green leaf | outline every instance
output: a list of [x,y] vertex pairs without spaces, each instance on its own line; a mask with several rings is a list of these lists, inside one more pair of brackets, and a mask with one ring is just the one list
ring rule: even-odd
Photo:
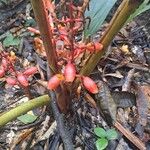
[[103,128],[97,127],[95,128],[94,129],[94,133],[99,137],[106,137],[106,132]]
[[9,33],[6,38],[5,38],[3,42],[3,46],[7,47],[12,46],[18,46],[20,42],[20,39],[19,38],[15,38],[11,33]]
[[108,140],[104,138],[101,138],[96,141],[96,146],[97,150],[103,150],[107,147],[108,143]]
[[23,115],[16,118],[25,124],[31,123],[35,121],[37,118],[37,116],[29,114],[24,114],[26,115]]
[[106,131],[106,135],[108,140],[113,140],[117,139],[118,135],[116,131],[114,130],[116,129],[110,129]]
[[103,23],[107,16],[110,11],[117,0],[100,0],[102,1],[96,0],[91,0],[89,5],[90,11],[86,10],[85,15],[85,17],[89,17],[91,20],[89,27],[87,22],[84,32],[84,37],[87,38],[87,37],[92,35],[97,32],[97,31]]
[[146,11],[150,9],[150,7],[149,0],[145,0],[138,8],[139,9],[135,9],[137,10],[131,15],[130,16],[127,21],[127,23],[131,21],[136,17]]

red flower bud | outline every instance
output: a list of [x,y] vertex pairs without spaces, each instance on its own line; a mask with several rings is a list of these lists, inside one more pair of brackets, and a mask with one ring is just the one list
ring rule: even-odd
[[37,67],[31,67],[27,69],[23,72],[23,75],[29,76],[35,74],[37,71]]
[[62,80],[64,80],[64,76],[60,74],[57,74],[53,76],[53,78],[52,76],[48,82],[48,89],[51,90],[55,90],[59,85]]
[[65,67],[64,74],[66,82],[73,82],[73,81],[75,78],[76,74],[76,70],[74,65],[70,62],[68,62],[68,63]]
[[87,77],[82,76],[84,77],[82,78],[83,80],[83,84],[86,89],[90,92],[94,94],[98,93],[98,88],[96,84],[91,78]]
[[87,44],[87,49],[91,52],[97,51],[95,52],[97,52],[103,49],[103,45],[101,43],[97,42],[95,42],[91,43],[93,42]]
[[17,84],[17,80],[15,78],[10,77],[6,78],[7,85],[8,84],[13,86]]
[[29,84],[26,78],[23,74],[18,74],[17,79],[22,86],[27,87]]
[[5,75],[5,71],[2,67],[0,70],[0,78],[4,76]]

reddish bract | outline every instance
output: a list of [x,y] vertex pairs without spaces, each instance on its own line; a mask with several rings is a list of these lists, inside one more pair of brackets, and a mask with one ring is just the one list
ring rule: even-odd
[[13,86],[17,84],[17,80],[15,78],[10,77],[6,78],[7,85],[8,84]]
[[48,89],[50,90],[54,90],[58,87],[62,80],[64,80],[64,76],[60,74],[57,74],[53,76],[53,78],[52,76],[48,82]]
[[86,89],[90,92],[94,94],[98,93],[98,88],[96,84],[91,78],[87,77],[82,77],[83,81],[83,84]]
[[23,73],[23,75],[29,76],[35,74],[37,71],[37,67],[33,67],[26,69]]
[[18,74],[17,79],[22,86],[27,87],[29,84],[26,78],[23,74]]
[[91,52],[95,52],[93,51],[97,52],[103,49],[103,45],[101,43],[97,42],[92,42],[94,43],[88,43],[87,45],[87,49]]
[[75,66],[71,63],[70,62],[66,65],[65,69],[64,74],[66,82],[73,82],[73,80],[74,80],[76,75],[76,71]]

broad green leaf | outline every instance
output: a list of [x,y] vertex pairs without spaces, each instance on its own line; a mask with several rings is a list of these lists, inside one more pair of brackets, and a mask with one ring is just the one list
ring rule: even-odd
[[91,20],[90,25],[89,23],[89,27],[88,24],[87,22],[86,27],[84,33],[84,37],[86,38],[91,35],[92,35],[97,32],[97,31],[103,23],[107,16],[110,11],[117,0],[91,0],[89,5],[89,9],[91,10],[88,10],[90,11],[86,10],[85,15],[85,17],[89,17]]
[[108,140],[104,138],[101,138],[96,141],[96,146],[97,150],[103,150],[107,147],[108,143]]
[[23,115],[16,118],[25,124],[31,123],[35,121],[37,118],[37,116],[29,114],[24,114],[26,115]]
[[134,18],[146,11],[150,9],[150,7],[149,0],[145,0],[138,8],[139,9],[135,9],[137,10],[131,15],[130,16],[127,21],[128,22],[132,21]]
[[110,129],[106,131],[106,135],[108,140],[113,140],[117,139],[118,135],[116,131],[114,130],[116,129]]
[[4,38],[3,45],[5,47],[14,46],[18,46],[20,42],[20,39],[19,38],[15,38],[10,32],[10,35],[9,33],[5,39]]
[[103,128],[97,127],[95,129],[94,127],[94,132],[97,136],[103,138],[101,137],[106,137],[106,132]]

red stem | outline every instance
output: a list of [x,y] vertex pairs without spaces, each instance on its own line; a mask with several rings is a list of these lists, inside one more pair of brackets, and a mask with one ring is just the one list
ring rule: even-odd
[[47,57],[48,63],[50,67],[53,74],[59,72],[57,65],[57,60],[56,55],[55,46],[53,42],[53,35],[49,22],[48,16],[48,12],[46,8],[47,8],[45,2],[47,1],[45,0],[31,0],[31,1],[33,8],[34,13],[38,24],[41,35],[44,45]]
[[71,48],[71,61],[73,61],[74,55],[74,32],[73,31],[74,23],[73,19],[74,21],[73,15],[72,4],[73,6],[72,0],[71,1],[69,5],[69,12],[71,21],[70,24],[70,30],[71,28],[70,34]]

